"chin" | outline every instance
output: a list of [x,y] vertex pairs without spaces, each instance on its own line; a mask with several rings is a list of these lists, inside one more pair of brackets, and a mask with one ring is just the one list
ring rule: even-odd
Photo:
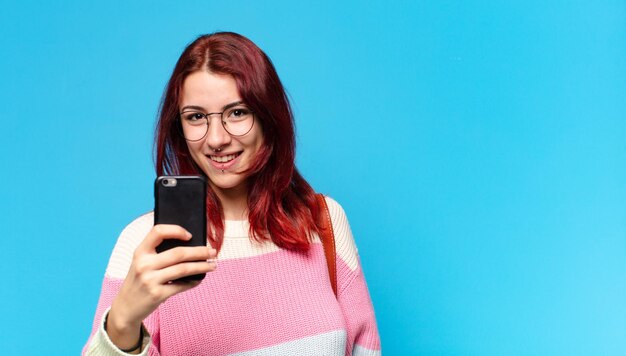
[[239,177],[233,177],[231,173],[226,173],[223,175],[230,175],[230,177],[226,176],[222,177],[221,176],[209,175],[208,176],[211,185],[214,189],[225,190],[231,190],[239,188],[243,185],[244,180]]

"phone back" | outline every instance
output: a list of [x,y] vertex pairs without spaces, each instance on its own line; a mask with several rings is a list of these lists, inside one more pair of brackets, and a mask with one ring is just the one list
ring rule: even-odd
[[206,219],[206,180],[201,176],[159,176],[155,182],[155,199],[154,220],[155,224],[173,224],[182,226],[192,234],[192,238],[188,241],[183,241],[175,239],[164,240],[157,248],[158,253],[177,246],[206,246],[206,230],[207,226]]

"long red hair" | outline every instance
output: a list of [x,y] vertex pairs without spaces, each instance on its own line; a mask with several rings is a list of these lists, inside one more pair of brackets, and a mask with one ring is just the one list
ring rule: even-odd
[[[308,250],[313,232],[318,232],[317,221],[320,213],[313,190],[295,167],[295,138],[293,114],[283,86],[269,57],[249,39],[233,32],[220,32],[201,36],[187,46],[178,60],[166,88],[160,107],[155,140],[156,171],[158,175],[170,174],[183,175],[205,175],[192,159],[185,140],[180,133],[179,109],[181,90],[185,78],[193,72],[204,70],[214,73],[231,75],[235,80],[241,99],[255,112],[255,120],[260,120],[264,138],[264,142],[249,169],[248,215],[251,236],[259,241],[271,239],[276,245],[284,249],[304,251]],[[222,245],[224,235],[223,212],[219,199],[209,186],[207,197],[208,238],[212,245],[219,250]]]

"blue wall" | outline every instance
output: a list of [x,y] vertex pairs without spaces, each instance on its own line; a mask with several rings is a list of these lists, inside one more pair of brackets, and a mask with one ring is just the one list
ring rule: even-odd
[[622,1],[495,1],[301,2],[186,1],[128,2],[3,2],[0,14],[0,80],[2,135],[0,268],[4,278],[0,292],[0,343],[4,354],[77,354],[88,336],[105,266],[118,233],[130,220],[153,207],[151,143],[155,114],[163,87],[182,48],[198,34],[228,29],[248,36],[270,55],[290,94],[298,121],[298,166],[316,189],[334,196],[347,210],[358,245],[377,314],[385,355],[626,355],[626,4]]

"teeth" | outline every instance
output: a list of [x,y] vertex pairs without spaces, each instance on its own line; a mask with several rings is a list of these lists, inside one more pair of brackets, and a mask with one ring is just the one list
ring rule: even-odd
[[232,160],[238,156],[238,154],[230,154],[232,155],[220,156],[210,156],[211,159],[216,162],[223,163],[227,162]]

